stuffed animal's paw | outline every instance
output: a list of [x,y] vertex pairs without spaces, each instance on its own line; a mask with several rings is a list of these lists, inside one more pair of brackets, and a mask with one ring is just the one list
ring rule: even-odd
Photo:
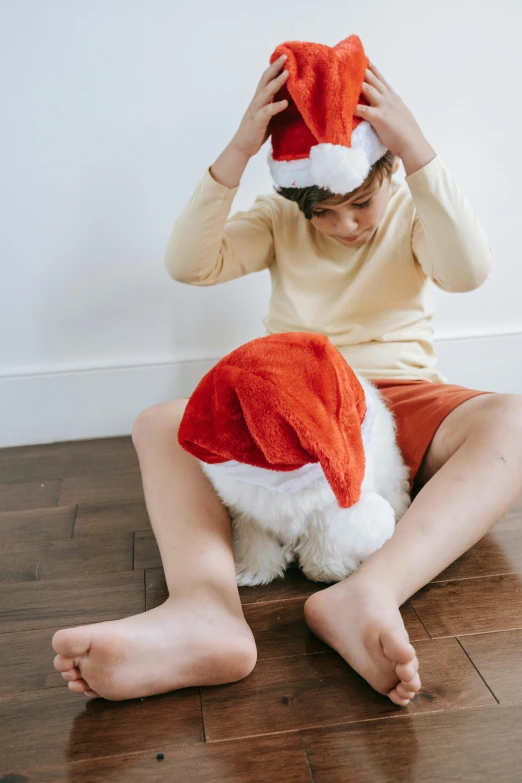
[[257,568],[250,570],[247,568],[243,568],[241,564],[236,564],[236,574],[238,586],[257,586],[267,584],[276,578],[283,576],[285,568],[283,567],[278,570],[269,567],[261,568]]
[[233,546],[237,580],[238,586],[253,586],[266,584],[278,577],[283,576],[288,563],[293,559],[288,546],[281,544],[274,535],[246,515],[243,515],[233,521]]
[[324,515],[320,525],[315,526],[303,539],[298,550],[300,565],[306,576],[313,581],[328,582],[335,582],[346,578],[371,554],[382,546],[387,539],[391,537],[395,524],[395,513],[389,502],[374,492],[365,492],[361,497],[360,501],[346,510],[333,505]]

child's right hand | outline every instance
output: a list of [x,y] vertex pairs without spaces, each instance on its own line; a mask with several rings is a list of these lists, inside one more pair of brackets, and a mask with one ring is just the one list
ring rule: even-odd
[[264,72],[260,80],[253,99],[247,109],[239,127],[229,146],[237,149],[249,157],[255,155],[266,141],[269,134],[267,127],[272,117],[286,108],[288,104],[287,99],[272,103],[273,97],[284,84],[288,76],[288,71],[280,72],[287,56],[283,55],[277,60],[273,62]]

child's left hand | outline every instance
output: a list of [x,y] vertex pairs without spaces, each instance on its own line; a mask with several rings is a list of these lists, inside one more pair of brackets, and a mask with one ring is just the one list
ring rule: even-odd
[[419,169],[435,156],[435,152],[424,136],[416,120],[410,111],[381,74],[373,63],[369,63],[362,89],[362,93],[371,105],[358,104],[354,115],[370,122],[383,144],[389,150],[403,160],[407,174],[412,173],[408,168]]

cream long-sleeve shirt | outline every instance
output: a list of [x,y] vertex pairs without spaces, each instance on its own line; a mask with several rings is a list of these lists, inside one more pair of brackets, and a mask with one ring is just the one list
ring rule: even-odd
[[351,248],[320,232],[300,211],[296,204],[275,193],[258,196],[250,209],[229,216],[237,190],[218,183],[207,168],[174,225],[165,254],[165,265],[171,277],[182,283],[206,286],[227,281],[269,268],[272,284],[269,312],[263,322],[267,334],[279,332],[315,332],[327,335],[353,368],[369,379],[422,379],[443,383],[447,380],[434,369],[436,358],[433,345],[432,307],[428,279],[447,292],[467,292],[479,287],[490,275],[492,256],[490,245],[469,204],[446,165],[439,156],[400,183],[392,178],[392,193],[385,213],[373,237],[361,248]]

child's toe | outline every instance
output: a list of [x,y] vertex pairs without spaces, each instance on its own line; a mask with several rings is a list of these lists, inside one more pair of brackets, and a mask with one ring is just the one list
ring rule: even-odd
[[407,664],[412,662],[415,657],[415,649],[405,637],[403,630],[400,626],[394,626],[381,631],[381,643],[385,654],[390,660],[400,664]]
[[72,692],[80,694],[85,693],[89,688],[88,684],[81,678],[75,680],[68,683],[68,687]]
[[419,665],[416,655],[413,660],[408,663],[398,663],[396,667],[396,673],[398,678],[403,681],[408,681],[413,679],[418,672]]
[[389,699],[394,703],[400,706],[405,706],[409,703],[410,699],[401,697],[397,692],[396,687],[387,694]]
[[84,655],[88,652],[91,642],[91,635],[90,626],[81,626],[73,629],[63,629],[56,632],[52,639],[52,646],[56,653],[66,659],[73,659]]
[[65,657],[62,655],[56,655],[54,659],[54,666],[56,670],[60,672],[64,672],[69,670],[75,667],[75,664],[73,659]]
[[73,681],[77,680],[81,678],[81,674],[78,668],[74,667],[66,671],[62,671],[61,674],[64,680],[69,681]]
[[403,683],[400,683],[396,686],[395,691],[401,699],[409,700],[412,699],[417,694],[413,691],[409,690]]
[[408,690],[416,693],[420,690],[421,686],[421,682],[418,673],[410,680],[402,680],[401,682],[404,688]]

